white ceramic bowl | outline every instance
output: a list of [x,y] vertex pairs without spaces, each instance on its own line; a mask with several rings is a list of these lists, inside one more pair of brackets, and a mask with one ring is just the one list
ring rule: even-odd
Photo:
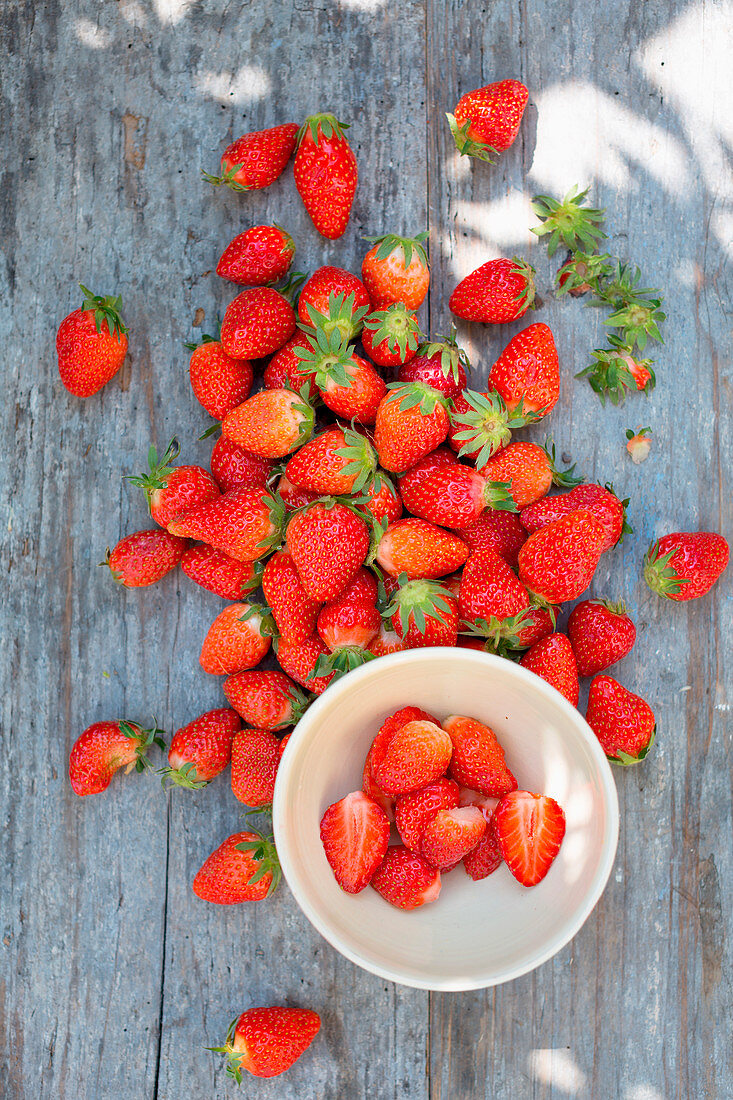
[[[618,839],[618,802],[611,769],[593,732],[578,711],[541,678],[510,661],[467,649],[437,648],[409,651],[374,660],[335,683],[310,707],[291,737],[280,764],[273,809],[275,838],[286,880],[300,908],[322,936],[347,958],[369,971],[401,984],[436,990],[464,990],[494,985],[523,975],[553,956],[577,933],[599,899],[611,871]],[[365,755],[384,718],[407,704],[421,707],[441,718],[457,713],[474,717],[491,726],[505,750],[507,761],[523,789],[552,795],[566,811],[567,830],[560,852],[543,882],[529,890],[515,881],[504,864],[484,881],[473,882],[460,867],[445,875],[439,900],[408,913],[394,908],[369,887],[356,896],[341,891],[326,860],[319,836],[320,820],[327,806],[360,786]]]

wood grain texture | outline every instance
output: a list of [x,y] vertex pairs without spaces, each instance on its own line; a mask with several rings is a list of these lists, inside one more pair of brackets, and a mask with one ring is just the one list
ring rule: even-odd
[[[646,592],[639,562],[649,539],[669,529],[712,528],[730,534],[731,382],[725,311],[731,292],[724,251],[731,201],[723,112],[709,89],[722,88],[729,4],[613,0],[599,11],[574,0],[422,0],[398,8],[375,0],[287,0],[237,5],[218,0],[51,0],[43,5],[7,0],[0,8],[3,72],[0,305],[4,394],[0,415],[5,460],[0,466],[2,630],[0,653],[3,819],[0,984],[0,1097],[85,1100],[232,1096],[233,1087],[204,1046],[219,1044],[230,1018],[247,1005],[280,1001],[317,1008],[325,1025],[310,1053],[283,1078],[244,1091],[266,1098],[405,1097],[430,1100],[723,1099],[733,1092],[726,1022],[731,1012],[731,576],[698,604],[668,606]],[[105,797],[78,800],[66,781],[68,748],[83,727],[106,716],[155,717],[170,729],[219,702],[221,688],[196,666],[200,642],[221,602],[174,574],[147,592],[117,590],[97,566],[106,545],[149,522],[141,498],[119,478],[144,466],[146,447],[178,435],[187,459],[205,462],[209,447],[195,439],[206,422],[189,390],[183,340],[217,319],[233,292],[211,273],[223,245],[249,223],[283,223],[297,241],[296,266],[306,271],[328,261],[358,271],[364,234],[431,228],[433,284],[424,322],[436,333],[448,327],[447,297],[456,279],[494,254],[529,253],[563,364],[563,397],[545,426],[582,471],[631,495],[634,533],[601,565],[593,591],[627,598],[636,613],[640,640],[618,677],[650,699],[660,720],[658,745],[644,767],[617,774],[623,826],[616,867],[601,903],[571,945],[532,975],[492,991],[433,996],[387,984],[351,966],[316,935],[283,887],[273,902],[228,910],[199,903],[189,885],[204,857],[242,821],[224,775],[204,791],[163,795],[154,776],[115,781]],[[600,315],[551,295],[553,267],[528,231],[531,194],[560,191],[585,183],[609,213],[609,250],[642,264],[645,282],[665,287],[669,317],[655,394],[603,412],[586,384],[571,378],[603,338]],[[203,186],[198,170],[214,168],[222,146],[240,133],[330,107],[351,123],[361,183],[351,223],[343,240],[326,244],[314,233],[287,173],[271,189],[247,197]],[[70,398],[58,385],[53,343],[57,321],[78,302],[77,281],[124,296],[132,350],[119,378],[86,403]],[[533,92],[519,139],[494,169],[457,158],[443,116],[463,91],[507,74],[521,77]],[[517,327],[462,326],[479,380]],[[639,468],[626,459],[623,429],[643,424],[655,430],[652,456]]]

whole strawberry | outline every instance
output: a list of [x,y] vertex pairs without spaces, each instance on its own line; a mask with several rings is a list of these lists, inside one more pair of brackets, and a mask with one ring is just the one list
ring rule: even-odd
[[362,261],[362,278],[372,301],[381,303],[380,308],[399,301],[408,309],[413,311],[419,308],[426,296],[430,281],[429,266],[425,245],[429,233],[424,232],[411,239],[391,234],[366,239],[374,243]]
[[409,648],[416,648],[436,646],[455,646],[457,641],[459,618],[458,602],[453,593],[435,580],[416,579],[403,582],[393,595],[390,603],[385,612],[385,617],[389,618],[393,629]]
[[575,708],[578,704],[579,694],[578,670],[574,652],[568,637],[559,633],[553,634],[534,643],[520,660],[520,664],[542,678],[563,695]]
[[220,708],[204,713],[177,731],[172,739],[168,754],[168,767],[160,769],[163,785],[168,778],[174,785],[194,789],[203,787],[212,779],[221,773],[230,761],[233,738],[241,726],[239,715],[229,708]]
[[522,525],[528,533],[533,533],[548,523],[581,508],[590,511],[606,530],[603,550],[608,550],[621,540],[623,534],[632,531],[626,520],[626,508],[628,500],[621,501],[613,491],[611,486],[604,487],[594,483],[579,485],[566,493],[544,498],[522,509],[520,519]]
[[606,755],[612,762],[626,765],[637,763],[646,756],[653,742],[656,729],[654,713],[643,699],[629,691],[611,677],[599,674],[592,680],[589,691],[586,719],[598,738]]
[[258,392],[227,414],[222,423],[223,437],[251,452],[265,458],[279,458],[288,455],[309,439],[313,431],[314,419],[314,410],[304,395],[295,393],[288,389],[266,389]]
[[128,772],[134,768],[139,772],[151,766],[145,753],[153,744],[164,750],[165,744],[161,737],[163,731],[156,728],[143,729],[136,724],[124,721],[95,722],[81,734],[72,747],[69,760],[69,778],[74,792],[81,796],[100,793],[108,787],[115,772],[123,766]]
[[65,317],[57,330],[56,345],[59,373],[64,386],[73,396],[88,397],[99,391],[119,370],[126,356],[128,344],[127,329],[121,317],[122,298],[97,296],[80,284],[80,288],[85,296],[81,307]]
[[576,598],[589,586],[602,552],[605,539],[605,529],[589,511],[581,509],[553,522],[530,536],[519,552],[518,565],[520,578],[536,602],[555,604]]
[[209,629],[203,643],[200,658],[200,663],[204,671],[212,675],[231,675],[258,665],[270,648],[270,626],[255,607],[243,602],[228,605],[216,618]]
[[246,831],[231,835],[208,857],[194,878],[193,891],[202,900],[218,904],[239,904],[246,901],[262,900],[274,892],[280,880],[281,872],[274,843],[256,831]]
[[463,95],[456,106],[454,114],[447,116],[456,145],[461,155],[468,155],[494,163],[493,155],[507,150],[516,138],[529,95],[528,89],[520,82],[514,79],[507,79],[487,85]]
[[256,1077],[268,1078],[279,1075],[287,1070],[304,1052],[314,1039],[320,1028],[320,1019],[316,1012],[297,1008],[273,1006],[248,1009],[230,1024],[224,1046],[210,1049],[227,1056],[227,1074],[241,1085],[243,1068]]
[[448,434],[449,420],[446,399],[437,391],[422,383],[399,383],[382,399],[376,414],[374,441],[381,465],[389,471],[403,472],[442,443]]
[[279,739],[269,730],[252,728],[238,730],[233,740],[231,750],[231,783],[232,791],[236,799],[253,808],[265,807],[272,803],[276,777],[281,755]]
[[530,601],[526,589],[506,562],[495,550],[488,547],[470,555],[461,575],[459,604],[462,620],[470,624],[482,619],[491,626],[491,620],[496,619],[500,623],[504,620],[518,615],[528,607]]
[[243,599],[258,583],[258,576],[253,563],[237,561],[224,553],[205,544],[200,543],[185,550],[180,562],[182,571],[198,585],[228,600],[238,601]]
[[524,416],[518,408],[514,414],[510,412],[500,394],[493,390],[482,392],[465,389],[454,397],[451,408],[449,438],[450,445],[461,457],[466,456],[480,468],[490,459],[510,443],[512,429],[525,426],[532,419]]
[[573,475],[574,466],[564,470],[557,468],[554,457],[554,446],[549,453],[546,448],[529,441],[511,442],[478,468],[480,473],[497,487],[503,487],[517,509],[523,509],[546,495],[553,484],[564,487],[576,486],[580,480]]
[[216,176],[203,172],[203,179],[214,185],[225,185],[236,191],[245,191],[268,187],[281,175],[294,149],[298,131],[297,124],[285,124],[268,129],[245,134],[225,149],[221,159],[220,175]]
[[415,515],[437,525],[454,529],[464,527],[475,521],[487,507],[498,509],[514,507],[503,484],[498,486],[485,480],[475,469],[457,463],[433,471],[418,484],[414,484],[409,470],[400,481],[400,491],[405,507]]
[[238,561],[252,562],[265,555],[278,543],[284,514],[283,504],[259,487],[242,487],[230,491],[215,499],[193,509],[171,525],[174,534],[203,541]]
[[180,451],[178,441],[174,438],[169,444],[162,458],[158,459],[157,449],[151,445],[148,454],[149,472],[128,478],[131,485],[144,489],[151,516],[156,523],[167,530],[176,521],[195,508],[220,497],[220,490],[211,474],[202,467],[193,465],[177,466],[173,464]]
[[385,572],[395,578],[404,573],[408,579],[425,578],[437,578],[453,572],[461,567],[468,556],[468,549],[464,542],[454,534],[418,518],[407,518],[390,524],[379,541],[376,552],[376,561]]
[[444,720],[443,726],[452,741],[452,756],[448,773],[458,784],[491,797],[500,797],[517,788],[516,779],[506,763],[504,752],[491,728],[470,717],[461,715],[452,715]]
[[251,391],[253,375],[251,363],[246,360],[232,358],[224,352],[220,342],[213,337],[204,335],[200,344],[185,344],[192,352],[189,364],[189,372],[191,387],[195,397],[207,412],[217,420],[221,420],[229,411],[245,401]]
[[507,345],[489,372],[488,384],[500,394],[510,411],[520,411],[525,417],[532,413],[532,419],[539,420],[553,409],[559,397],[559,359],[552,333],[548,326],[542,323],[535,323],[518,333]]
[[294,163],[294,177],[297,189],[317,231],[328,239],[336,239],[342,236],[348,223],[357,186],[358,174],[356,159],[344,133],[348,127],[330,114],[318,114],[307,118],[298,133],[298,146]]
[[107,550],[104,564],[109,566],[114,581],[126,587],[144,587],[156,583],[179,563],[188,544],[186,539],[177,537],[165,531],[154,529],[134,533],[125,537],[111,550]]
[[675,532],[661,537],[651,544],[644,559],[644,578],[649,587],[660,596],[676,601],[685,601],[698,598],[707,593],[725,569],[729,560],[729,546],[724,537],[714,532]]
[[603,671],[628,654],[633,647],[636,639],[636,629],[623,603],[614,603],[604,600],[595,599],[578,602],[569,617],[567,627],[568,635],[576,657],[578,672],[581,676],[593,676]]
[[260,358],[278,351],[296,331],[296,316],[291,304],[285,296],[271,287],[261,286],[242,291],[227,307],[222,324],[220,340],[225,353],[235,359],[247,359]]
[[296,351],[302,362],[301,369],[313,378],[324,404],[344,420],[355,420],[362,424],[373,424],[380,404],[387,392],[386,385],[374,367],[366,360],[356,355],[353,346],[342,342],[338,332],[334,331],[329,335],[320,325],[308,339],[306,348]]
[[295,247],[292,237],[278,224],[255,226],[236,236],[225,249],[217,264],[216,271],[219,276],[242,285],[261,286],[277,282],[285,277],[292,263]]
[[519,319],[532,307],[534,300],[534,269],[527,261],[516,258],[512,260],[501,258],[488,261],[463,279],[454,290],[449,301],[449,309],[458,316],[469,321],[496,324],[508,323]]
[[452,324],[450,337],[438,337],[420,345],[414,358],[400,367],[397,377],[401,382],[422,382],[436,389],[450,399],[456,398],[467,385],[466,371],[470,368],[470,363],[464,350],[458,347],[455,339],[456,329]]
[[285,472],[289,480],[299,487],[317,493],[340,495],[359,493],[374,479],[377,469],[377,456],[367,437],[353,430],[336,427],[330,428],[303,445],[288,461]]
[[213,448],[209,464],[212,474],[223,494],[233,489],[258,487],[265,489],[274,464],[271,459],[250,452],[222,436],[217,441]]
[[347,343],[358,335],[362,327],[362,320],[370,308],[369,294],[360,279],[349,271],[330,265],[319,268],[307,279],[301,289],[298,301],[298,317],[303,326],[322,328],[329,337],[337,331],[342,343]]
[[261,729],[278,730],[297,723],[310,702],[287,675],[277,670],[248,670],[231,676],[224,682],[224,692],[229,703],[248,725]]
[[419,327],[415,316],[400,301],[386,305],[384,308],[376,307],[365,317],[362,335],[362,343],[367,354],[374,363],[386,367],[396,367],[408,363],[416,354],[421,338]]
[[267,561],[262,576],[262,586],[264,595],[282,640],[296,644],[307,641],[315,632],[321,601],[311,598],[304,588],[294,561],[287,551],[277,551]]
[[286,534],[286,544],[306,592],[314,600],[327,601],[332,599],[346,587],[366,558],[370,543],[369,529],[365,521],[348,507],[329,497],[307,506],[289,521]]

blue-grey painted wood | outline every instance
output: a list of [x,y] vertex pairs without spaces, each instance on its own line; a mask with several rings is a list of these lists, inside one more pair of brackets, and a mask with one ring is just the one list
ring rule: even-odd
[[[730,1010],[730,686],[731,580],[691,607],[662,605],[640,583],[638,565],[649,537],[678,526],[731,530],[730,501],[722,482],[730,460],[730,378],[723,313],[726,304],[724,124],[714,94],[724,86],[725,4],[610,3],[601,11],[567,0],[453,4],[427,0],[397,9],[376,0],[230,5],[213,0],[5,3],[0,26],[5,53],[0,321],[5,399],[0,409],[7,458],[0,469],[2,608],[3,851],[0,1094],[5,1098],[232,1096],[219,1061],[202,1048],[220,1042],[229,1019],[249,1004],[283,1001],[317,1008],[325,1027],[308,1055],[282,1079],[249,1087],[263,1097],[404,1096],[448,1100],[585,1097],[631,1100],[728,1096],[733,1088],[724,1025]],[[365,233],[430,229],[434,280],[428,309],[431,331],[445,331],[454,280],[491,255],[530,252],[563,365],[563,395],[546,426],[584,472],[631,494],[634,534],[603,563],[593,590],[627,598],[637,614],[639,641],[618,677],[647,696],[659,715],[659,743],[644,767],[618,774],[623,829],[616,868],[600,905],[571,945],[533,975],[488,993],[430,996],[381,982],[348,964],[314,933],[284,888],[272,902],[229,909],[206,906],[189,886],[202,858],[242,821],[224,775],[206,791],[162,794],[156,777],[117,778],[105,796],[78,800],[65,779],[68,749],[83,726],[108,716],[155,717],[170,729],[221,700],[220,687],[196,666],[200,641],[221,602],[175,575],[144,592],[117,590],[96,566],[107,544],[148,522],[142,500],[119,477],[143,467],[147,444],[179,435],[186,458],[205,462],[209,445],[195,441],[206,421],[190,392],[181,341],[213,323],[233,293],[210,273],[224,243],[249,223],[280,221],[296,236],[298,268],[333,262],[357,271]],[[610,248],[641,263],[649,283],[664,285],[670,317],[654,395],[604,412],[585,384],[572,378],[602,336],[601,318],[576,302],[555,302],[550,288],[553,267],[529,232],[528,198],[537,190],[561,191],[575,183],[593,184],[595,201],[609,208]],[[352,121],[361,185],[350,229],[335,245],[316,237],[287,174],[269,190],[246,197],[204,187],[197,176],[237,133],[327,107]],[[56,323],[78,300],[76,281],[123,294],[132,335],[129,359],[119,378],[86,403],[70,398],[57,382],[53,345]],[[494,169],[457,159],[442,117],[463,90],[508,74],[524,78],[533,93],[519,140]],[[514,330],[462,326],[480,379]],[[651,459],[635,468],[625,455],[623,429],[643,424],[655,429]]]

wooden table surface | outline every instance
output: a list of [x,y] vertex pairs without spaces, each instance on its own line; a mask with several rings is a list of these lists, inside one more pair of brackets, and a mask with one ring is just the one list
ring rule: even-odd
[[[639,576],[648,540],[668,530],[707,528],[730,534],[731,376],[727,355],[725,244],[731,240],[730,5],[709,0],[615,0],[600,6],[574,0],[288,0],[233,3],[222,0],[6,0],[2,7],[3,65],[0,316],[5,397],[0,406],[5,456],[0,473],[2,602],[2,933],[0,1095],[4,1098],[198,1100],[235,1095],[220,1059],[202,1048],[221,1042],[230,1018],[249,1005],[283,1002],[318,1009],[324,1028],[313,1048],[287,1075],[272,1082],[247,1080],[241,1095],[266,1099],[356,1098],[656,1100],[730,1097],[731,911],[730,691],[733,569],[708,598],[673,606],[648,593]],[[121,590],[98,565],[108,544],[149,522],[141,495],[120,479],[143,468],[148,444],[179,436],[186,460],[205,462],[210,445],[196,440],[207,420],[190,393],[182,341],[213,324],[234,292],[211,272],[225,242],[249,225],[274,219],[294,233],[303,271],[330,261],[358,272],[365,233],[430,231],[432,286],[422,323],[435,334],[449,325],[448,296],[457,278],[493,255],[523,253],[532,260],[562,363],[562,396],[545,427],[581,471],[630,495],[634,534],[602,560],[592,591],[629,600],[640,630],[636,649],[618,668],[619,679],[648,698],[658,715],[658,743],[644,766],[616,772],[621,808],[619,853],[604,897],[573,942],[533,974],[486,992],[440,995],[400,988],[355,968],[317,936],[284,887],[270,903],[223,909],[196,900],[190,882],[202,860],[242,819],[225,774],[204,791],[163,794],[156,776],[117,778],[104,796],[79,800],[67,782],[67,757],[74,738],[93,720],[124,715],[175,727],[222,700],[220,684],[197,666],[201,640],[221,602],[175,573],[148,591]],[[669,319],[654,393],[605,410],[576,373],[603,339],[601,315],[551,293],[553,265],[530,233],[529,198],[538,191],[560,194],[575,184],[591,185],[594,204],[608,207],[609,250],[642,264],[644,283],[664,288]],[[338,243],[320,240],[303,211],[289,171],[270,189],[245,196],[202,184],[199,169],[215,169],[222,146],[244,132],[331,108],[349,122],[361,180],[351,223]],[[56,324],[79,300],[76,282],[123,295],[131,333],[129,361],[97,397],[77,401],[59,385],[54,352]],[[456,156],[443,115],[464,91],[507,75],[527,82],[531,99],[517,142],[494,169]],[[505,329],[462,327],[479,379],[521,322]],[[624,429],[642,425],[654,428],[651,458],[635,467],[625,453]]]

